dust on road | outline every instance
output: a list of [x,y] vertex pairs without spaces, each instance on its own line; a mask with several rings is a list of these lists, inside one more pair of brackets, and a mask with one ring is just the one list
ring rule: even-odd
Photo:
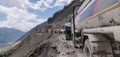
[[54,45],[56,44],[57,48],[57,54],[58,52],[57,57],[84,57],[84,55],[82,49],[78,49],[74,48],[73,42],[71,41],[69,41],[65,40],[65,36],[64,35],[60,35],[59,37],[58,35],[58,39],[56,43],[55,42]]

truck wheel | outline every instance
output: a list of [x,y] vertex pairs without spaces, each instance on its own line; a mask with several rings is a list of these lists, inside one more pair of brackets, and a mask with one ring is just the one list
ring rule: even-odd
[[[84,44],[84,49],[83,49],[85,57],[113,57],[113,55],[110,43],[108,42],[103,42],[105,41],[101,42],[99,42],[95,41],[97,42],[92,42],[92,43],[88,40],[90,39],[87,39]],[[91,44],[90,45],[90,43],[91,43]],[[96,45],[98,46],[95,46]],[[107,45],[107,46],[106,47],[106,45]],[[93,47],[94,47],[94,48],[93,49]]]
[[92,55],[90,43],[88,39],[85,41],[84,49],[83,49],[85,57],[94,57]]

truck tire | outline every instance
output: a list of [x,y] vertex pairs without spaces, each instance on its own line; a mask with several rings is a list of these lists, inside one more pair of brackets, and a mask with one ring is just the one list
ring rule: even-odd
[[85,57],[94,57],[92,55],[90,41],[89,43],[89,39],[87,39],[84,44],[84,49],[83,49]]
[[[85,57],[113,57],[113,53],[111,52],[112,50],[109,42],[103,42],[105,41],[98,42],[100,41],[96,42],[98,41],[93,42],[89,41],[89,39],[87,39],[86,41],[85,39],[84,48],[85,49],[83,49]],[[97,46],[96,47],[96,45],[97,45]],[[107,45],[107,46],[106,47],[106,45]]]

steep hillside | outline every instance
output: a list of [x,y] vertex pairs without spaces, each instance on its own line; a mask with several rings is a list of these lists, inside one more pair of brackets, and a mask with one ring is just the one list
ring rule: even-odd
[[48,23],[46,22],[42,22],[44,23],[40,24],[33,28],[22,36],[21,38],[16,41],[20,41],[27,37],[29,35],[37,31],[37,30],[41,30],[42,29],[46,26],[47,26]]
[[[37,56],[42,54],[42,56],[40,57],[49,57],[50,54],[54,52],[56,51],[52,50],[52,48],[50,46],[54,40],[52,40],[56,38],[58,34],[53,34],[55,35],[51,34],[48,34],[44,33],[40,34],[42,33],[34,33],[30,35],[25,39],[18,45],[13,53],[10,57],[37,57]],[[48,49],[49,50],[51,50],[51,52],[49,53]],[[33,54],[37,53],[36,54],[36,55]]]
[[[0,36],[0,44],[1,46],[0,46],[0,57],[2,56],[7,57],[14,51],[20,48],[19,47],[21,47],[21,43],[23,43],[24,42],[24,44],[23,44],[24,45],[24,44],[31,44],[31,43],[26,43],[28,40],[25,39],[31,39],[32,40],[31,38],[27,38],[36,32],[36,31],[40,29],[43,29],[47,25],[47,22],[44,22],[44,23],[38,25],[26,33],[23,34],[21,33],[21,34],[19,30],[15,30],[15,29],[0,28],[0,34],[1,36]],[[26,48],[22,46],[22,48]],[[4,54],[3,52],[7,52]],[[25,43],[24,41],[26,41]],[[10,42],[12,42],[11,44]],[[17,44],[19,44],[18,46]],[[13,48],[12,50],[11,48]],[[2,53],[3,55],[1,55]],[[14,43],[13,43],[14,40]],[[21,36],[20,36],[21,35]],[[22,41],[22,42],[21,42]],[[21,42],[21,43],[20,42]],[[20,43],[20,44],[19,43]],[[17,45],[17,46],[16,46]],[[35,46],[36,47],[36,46]],[[29,47],[28,47],[29,48]],[[22,51],[22,50],[21,50]]]
[[80,5],[80,4],[79,0],[74,0],[68,5],[67,5],[61,10],[57,12],[52,16],[54,17],[50,17],[48,20],[48,24],[51,24],[53,29],[56,28],[63,28],[63,26],[65,23],[70,21],[73,10],[73,7],[76,5]]

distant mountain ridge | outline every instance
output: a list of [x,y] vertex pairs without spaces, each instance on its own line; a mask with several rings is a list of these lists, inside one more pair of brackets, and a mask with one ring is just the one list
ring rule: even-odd
[[44,22],[40,24],[33,28],[22,36],[22,37],[17,40],[18,41],[22,40],[28,36],[29,35],[33,33],[38,30],[42,29],[49,23],[46,22]]
[[18,39],[23,35],[24,35],[25,32],[15,29],[11,28],[0,28],[0,45],[6,44],[12,42],[14,42]]
[[8,42],[5,41],[0,39],[0,45],[2,45]]
[[47,22],[42,22],[44,23],[40,24],[33,28],[29,31],[26,33],[22,31],[16,29],[10,28],[0,28],[0,46],[8,43],[20,41],[25,38],[27,38],[25,37],[32,33],[43,28],[47,25]]

